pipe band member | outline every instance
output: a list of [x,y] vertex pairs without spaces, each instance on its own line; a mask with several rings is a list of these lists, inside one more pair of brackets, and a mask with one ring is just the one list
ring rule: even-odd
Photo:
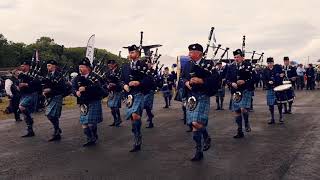
[[147,66],[144,62],[140,60],[140,53],[139,48],[135,45],[133,45],[128,48],[129,54],[129,58],[130,62],[122,66],[122,70],[121,75],[122,86],[127,95],[126,119],[129,120],[130,118],[132,125],[132,132],[134,136],[134,143],[133,147],[129,152],[136,152],[141,150],[142,139],[141,128],[142,123],[141,120],[144,102],[144,95],[143,93],[147,90],[152,89],[152,79],[143,71],[147,71]]
[[47,103],[45,114],[50,122],[52,123],[54,130],[52,137],[49,141],[57,141],[61,139],[61,135],[62,131],[59,126],[59,119],[61,115],[62,108],[63,98],[65,91],[65,85],[66,83],[64,78],[61,72],[58,72],[57,67],[58,69],[57,63],[55,60],[51,60],[47,62],[47,68],[48,72],[44,82],[42,83],[45,85],[43,91],[43,95],[46,97]]
[[254,81],[252,77],[252,67],[250,62],[244,60],[244,55],[242,50],[238,49],[233,52],[234,57],[235,61],[233,64],[228,67],[228,71],[226,77],[226,81],[227,85],[231,88],[231,93],[236,97],[232,101],[232,111],[235,112],[235,121],[238,125],[237,134],[233,138],[243,138],[244,134],[242,128],[242,119],[244,119],[245,126],[246,132],[250,132],[251,128],[249,122],[249,114],[248,110],[251,106],[251,99],[252,93],[251,93]]
[[31,76],[30,65],[31,67],[31,62],[29,61],[24,61],[21,63],[20,70],[23,72],[18,76],[19,82],[19,87],[21,95],[21,97],[19,107],[20,112],[24,115],[24,118],[27,125],[27,133],[21,137],[31,137],[35,135],[34,131],[33,130],[33,122],[32,113],[36,111],[38,99],[38,90],[41,89],[41,83],[38,79]]
[[107,88],[109,93],[107,105],[111,109],[111,113],[113,117],[114,121],[113,122],[110,126],[120,127],[120,125],[122,122],[120,112],[122,96],[122,89],[120,80],[121,72],[115,60],[108,60],[107,64],[108,68],[109,72],[108,70],[106,77],[107,81]]
[[278,104],[277,99],[276,92],[273,90],[274,88],[275,87],[282,84],[282,79],[280,76],[281,71],[282,73],[282,69],[281,65],[276,65],[274,64],[274,60],[272,57],[268,57],[270,58],[267,58],[267,67],[264,69],[263,74],[263,79],[265,80],[266,88],[266,93],[267,105],[269,106],[269,110],[271,115],[271,119],[269,123],[268,121],[268,124],[275,124],[274,109],[274,105],[276,105],[278,106],[279,114],[279,122],[282,123],[283,123],[282,109],[282,105],[280,101]]
[[[287,95],[291,100],[288,100],[288,102],[283,104],[284,108],[284,114],[292,114],[292,106],[294,101],[293,100],[294,99],[295,95],[294,92],[296,79],[297,75],[296,68],[290,65],[290,63],[289,56],[288,58],[287,56],[283,58],[284,63],[283,67],[284,75],[284,80],[286,80],[290,81],[293,87],[288,92],[287,90]],[[287,107],[289,106],[289,108]],[[288,106],[287,105],[288,103]]]
[[[209,150],[211,146],[211,139],[209,135],[207,130],[208,120],[208,116],[210,108],[210,98],[213,94],[212,91],[217,90],[218,81],[214,81],[213,75],[203,68],[209,66],[211,61],[203,60],[203,48],[199,43],[189,45],[189,55],[191,60],[187,62],[183,69],[181,76],[184,82],[184,85],[187,90],[187,100],[188,98],[186,114],[187,124],[192,125],[193,131],[193,139],[196,144],[196,151],[194,156],[190,161],[199,161],[203,159],[203,151]],[[202,138],[204,139],[204,143],[202,143]]]
[[104,91],[101,85],[100,78],[96,74],[92,72],[92,67],[90,62],[88,58],[84,58],[79,64],[79,75],[73,80],[72,85],[73,93],[77,98],[77,104],[79,104],[81,112],[80,117],[80,124],[82,125],[83,131],[87,138],[87,140],[83,147],[87,147],[95,145],[98,138],[98,127],[97,125],[103,121],[101,100],[104,94]]

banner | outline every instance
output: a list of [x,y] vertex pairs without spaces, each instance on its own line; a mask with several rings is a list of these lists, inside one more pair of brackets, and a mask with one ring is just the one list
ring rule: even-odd
[[89,39],[87,45],[86,52],[86,56],[90,61],[91,65],[93,63],[94,55],[94,49],[95,39],[95,35],[93,34]]

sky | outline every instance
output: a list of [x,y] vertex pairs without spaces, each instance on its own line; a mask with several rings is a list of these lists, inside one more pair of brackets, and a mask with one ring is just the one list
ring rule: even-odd
[[[197,42],[205,46],[207,42],[210,27],[215,27],[215,35],[217,43],[234,50],[242,46],[242,36],[246,34],[246,51],[264,52],[266,57],[274,57],[277,62],[282,62],[283,56],[289,56],[291,60],[297,60],[301,63],[306,63],[309,56],[309,62],[314,62],[320,59],[319,49],[320,45],[320,18],[318,11],[320,7],[320,0],[314,0],[218,0],[99,0],[0,0],[0,32],[9,40],[16,42],[34,43],[40,36],[48,36],[54,39],[58,44],[62,44],[67,47],[80,46],[86,46],[87,41],[91,34],[96,34],[96,47],[105,49],[116,54],[122,49],[124,57],[127,52],[120,47],[139,43],[140,31],[144,31],[144,44],[160,44],[164,45],[159,49],[159,53],[174,57],[187,54],[187,48],[189,44]],[[209,51],[209,58],[213,51]]]

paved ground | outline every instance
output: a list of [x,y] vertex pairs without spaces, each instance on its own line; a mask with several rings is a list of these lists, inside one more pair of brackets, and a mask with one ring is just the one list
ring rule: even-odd
[[320,110],[319,91],[309,92],[298,92],[294,108],[294,114],[285,116],[286,124],[269,126],[267,122],[269,118],[264,93],[260,90],[255,94],[255,110],[251,115],[252,132],[243,139],[237,140],[232,138],[235,132],[235,125],[230,111],[215,111],[215,103],[212,97],[212,109],[210,113],[209,132],[213,139],[214,147],[205,153],[205,159],[201,162],[192,163],[188,159],[193,155],[194,147],[192,135],[185,132],[186,127],[182,124],[181,117],[180,104],[175,102],[170,110],[162,109],[163,102],[159,95],[155,100],[156,127],[152,129],[143,129],[143,151],[134,154],[127,152],[131,148],[132,138],[129,122],[124,123],[121,128],[112,128],[107,125],[111,123],[109,111],[105,111],[104,121],[100,126],[100,143],[95,147],[85,149],[81,147],[84,139],[78,120],[78,110],[72,110],[64,111],[61,120],[61,124],[63,131],[63,138],[61,142],[53,143],[47,142],[52,130],[50,125],[46,118],[41,114],[36,115],[35,131],[37,135],[33,138],[25,139],[19,138],[25,127],[25,123],[15,123],[12,119],[0,121],[0,179],[148,179],[235,179],[320,179]]

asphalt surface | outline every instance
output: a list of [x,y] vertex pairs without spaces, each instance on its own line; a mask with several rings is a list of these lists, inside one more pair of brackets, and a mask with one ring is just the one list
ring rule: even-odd
[[[46,142],[51,135],[52,129],[50,124],[43,114],[35,114],[35,137],[26,139],[20,137],[25,131],[25,122],[17,123],[12,119],[0,120],[0,179],[150,179],[181,179],[185,180],[198,179],[294,179],[300,180],[305,179],[320,179],[320,110],[320,91],[310,91],[296,92],[297,96],[292,115],[285,115],[285,124],[268,125],[269,115],[264,92],[258,90],[254,99],[254,111],[250,115],[252,130],[244,139],[236,140],[232,138],[236,128],[231,112],[227,110],[221,111],[215,111],[215,98],[212,99],[208,131],[212,138],[213,147],[204,154],[204,160],[200,162],[190,162],[189,159],[193,156],[195,144],[192,139],[192,134],[185,132],[187,128],[180,119],[182,118],[181,105],[175,101],[170,109],[162,109],[163,101],[160,95],[155,98],[154,118],[155,128],[142,130],[143,136],[143,142],[142,151],[135,153],[128,152],[132,146],[131,122],[125,121],[120,129],[108,126],[112,122],[110,112],[104,103],[104,122],[99,125],[99,142],[95,147],[85,148],[81,147],[85,140],[79,121],[79,109],[64,111],[60,121],[63,132],[63,139],[59,142]],[[143,127],[147,123],[145,114],[143,120]],[[226,97],[225,108],[230,98]]]

